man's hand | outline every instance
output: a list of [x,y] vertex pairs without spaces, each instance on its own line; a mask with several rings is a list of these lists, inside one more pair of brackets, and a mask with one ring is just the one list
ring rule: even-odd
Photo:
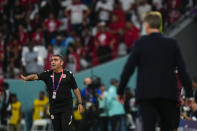
[[27,77],[23,76],[25,75],[20,75],[21,79],[25,82],[27,81]]
[[83,111],[83,105],[82,104],[78,104],[78,110],[81,114]]
[[118,95],[117,100],[118,98],[118,101],[122,104],[124,104],[124,100],[125,100],[123,95]]
[[33,75],[23,76],[25,75],[20,75],[21,79],[25,81],[23,82],[29,81],[38,80],[38,75],[36,74],[31,74]]

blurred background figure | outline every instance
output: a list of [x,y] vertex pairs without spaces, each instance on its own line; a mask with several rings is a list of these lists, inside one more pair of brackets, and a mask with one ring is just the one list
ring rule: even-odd
[[96,131],[98,130],[99,114],[100,112],[98,102],[98,95],[101,94],[99,87],[101,83],[100,84],[100,79],[96,77],[90,78],[91,77],[86,77],[84,81],[85,88],[83,89],[81,93],[85,108],[84,116],[82,122],[82,130],[90,131],[91,130]]
[[131,91],[129,87],[128,87],[126,88],[125,89],[125,98],[124,107],[126,114],[126,122],[127,130],[130,131],[134,131],[132,130],[136,129],[136,125],[135,123],[137,112],[137,107],[135,99],[135,91]]
[[121,131],[123,127],[122,128],[123,119],[125,114],[125,110],[124,109],[123,104],[118,101],[117,96],[118,80],[113,78],[110,83],[111,83],[111,85],[108,90],[107,95],[108,96],[107,99],[108,110],[111,126],[111,131]]
[[41,119],[46,118],[47,114],[46,115],[47,110],[46,112],[47,108],[48,101],[49,103],[48,97],[46,97],[44,92],[42,90],[39,94],[39,98],[35,100],[34,101],[32,115],[33,121]]
[[100,112],[99,117],[99,121],[100,129],[103,131],[108,131],[109,118],[108,115],[108,107],[107,109],[108,105],[107,100],[108,95],[106,90],[104,84],[101,84],[99,88],[100,92],[99,97],[98,95],[99,108]]
[[26,74],[30,74],[38,72],[38,73],[42,71],[42,66],[41,68],[38,64],[38,52],[34,51],[33,48],[33,44],[29,44],[28,52],[26,52],[26,54],[24,56],[24,61],[25,59],[24,64],[25,70]]
[[66,7],[66,12],[71,28],[70,26],[71,30],[76,30],[74,31],[80,32],[82,29],[82,23],[87,21],[87,18],[89,14],[89,10],[87,6],[84,4],[79,1],[81,0],[72,0],[72,2],[70,6],[69,5],[67,9]]
[[8,83],[4,82],[3,81],[2,88],[1,103],[1,125],[6,126],[8,125],[8,120],[10,112],[11,108],[10,110],[11,98],[11,94],[9,90],[9,86]]
[[9,121],[9,131],[21,131],[21,119],[23,118],[22,105],[20,101],[18,101],[16,94],[12,94],[11,97],[11,115]]
[[112,59],[112,52],[114,47],[115,41],[115,39],[111,32],[108,31],[106,27],[106,23],[104,22],[102,22],[98,24],[98,31],[96,35],[95,36],[94,47],[96,51],[99,62],[100,63],[106,62]]

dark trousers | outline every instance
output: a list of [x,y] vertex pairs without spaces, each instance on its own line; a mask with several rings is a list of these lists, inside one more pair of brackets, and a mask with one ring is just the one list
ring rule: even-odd
[[107,117],[100,117],[100,125],[101,131],[108,131],[108,122],[109,118]]
[[99,63],[103,63],[108,61],[112,59],[112,51],[110,47],[108,46],[100,46],[99,48],[98,46],[97,53],[99,61]]
[[155,131],[156,121],[157,123],[158,117],[161,130],[164,131],[173,131],[173,129],[177,129],[179,124],[180,118],[180,113],[178,105],[177,107],[177,102],[175,101],[163,99],[154,99],[150,100],[146,100],[140,101],[139,106],[140,104],[140,111],[142,118],[143,127],[144,131]]
[[7,113],[6,108],[2,107],[1,112],[1,125],[7,126],[8,122],[7,124],[8,116],[8,111]]
[[122,119],[122,115],[114,115],[116,116],[112,116],[110,119],[111,123],[111,131],[121,131],[121,125]]
[[67,110],[67,111],[59,113],[52,114],[54,115],[54,119],[52,119],[52,123],[53,125],[54,131],[70,131],[71,129],[72,115],[72,110]]

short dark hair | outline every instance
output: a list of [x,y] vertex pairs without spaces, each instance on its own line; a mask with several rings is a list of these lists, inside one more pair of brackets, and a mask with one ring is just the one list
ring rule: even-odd
[[39,91],[41,92],[39,93],[44,95],[46,93],[43,91]]
[[51,56],[54,57],[59,57],[63,62],[64,60],[64,59],[62,55],[58,54],[54,54],[54,55]]
[[112,84],[118,83],[118,80],[114,78],[112,78],[110,82]]
[[15,93],[12,93],[11,96],[12,98],[16,97],[15,98],[17,97]]
[[160,12],[156,11],[153,11],[149,12],[145,15],[144,22],[147,22],[150,26],[150,28],[156,29],[160,29],[161,24],[162,20],[162,17]]
[[6,89],[8,89],[9,88],[9,84],[5,82],[3,82],[2,86]]

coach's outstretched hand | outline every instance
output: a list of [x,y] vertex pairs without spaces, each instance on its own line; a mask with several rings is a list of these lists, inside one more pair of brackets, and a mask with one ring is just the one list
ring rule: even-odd
[[38,75],[36,74],[32,74],[27,76],[21,75],[20,76],[23,81],[24,79],[24,82],[29,81],[38,80]]
[[25,75],[20,75],[21,79],[25,82],[27,81],[27,77],[23,76]]

